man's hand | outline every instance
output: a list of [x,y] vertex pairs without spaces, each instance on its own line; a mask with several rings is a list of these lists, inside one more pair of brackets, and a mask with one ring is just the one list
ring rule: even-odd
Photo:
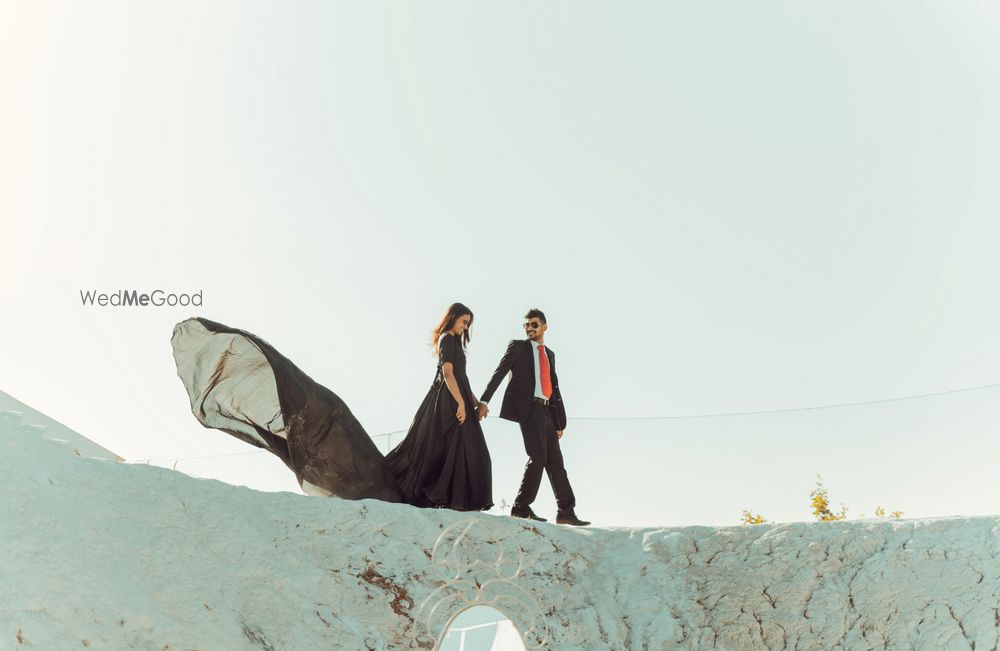
[[488,414],[489,412],[488,405],[485,403],[481,402],[478,407],[477,411],[479,419],[480,420],[484,419]]
[[559,440],[563,437],[564,431],[565,430],[557,430],[556,432],[557,436],[557,440]]

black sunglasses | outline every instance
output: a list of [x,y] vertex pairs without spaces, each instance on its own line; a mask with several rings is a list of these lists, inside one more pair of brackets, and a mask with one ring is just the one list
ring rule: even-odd
[[540,323],[536,321],[531,321],[533,322],[525,322],[523,325],[524,328],[536,328],[540,327]]

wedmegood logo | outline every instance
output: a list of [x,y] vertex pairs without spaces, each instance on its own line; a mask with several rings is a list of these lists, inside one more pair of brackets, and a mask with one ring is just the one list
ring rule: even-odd
[[203,289],[192,293],[169,293],[158,289],[148,293],[141,293],[137,290],[120,290],[110,293],[99,293],[95,290],[88,291],[80,290],[81,301],[84,306],[142,307],[153,306],[157,307],[166,306],[202,306]]

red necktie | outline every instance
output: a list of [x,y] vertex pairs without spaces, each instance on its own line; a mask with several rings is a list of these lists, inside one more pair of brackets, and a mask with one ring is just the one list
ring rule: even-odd
[[542,392],[546,399],[550,398],[552,394],[552,388],[549,365],[549,361],[543,345],[538,345],[539,355],[539,362],[541,381],[541,386]]

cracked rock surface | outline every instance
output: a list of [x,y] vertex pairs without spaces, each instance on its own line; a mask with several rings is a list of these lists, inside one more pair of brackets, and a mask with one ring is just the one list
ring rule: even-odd
[[792,524],[723,528],[574,529],[487,515],[420,509],[368,500],[354,502],[281,493],[262,493],[152,467],[82,458],[33,431],[0,424],[0,523],[0,649],[242,649],[255,650],[432,648],[436,631],[427,627],[426,609],[442,593],[456,597],[439,608],[448,616],[476,595],[466,586],[448,584],[433,550],[440,537],[474,522],[462,545],[464,562],[480,559],[479,572],[497,557],[520,560],[520,571],[496,585],[520,596],[505,611],[523,631],[532,627],[548,649],[977,649],[997,649],[1000,630],[1000,517]]

